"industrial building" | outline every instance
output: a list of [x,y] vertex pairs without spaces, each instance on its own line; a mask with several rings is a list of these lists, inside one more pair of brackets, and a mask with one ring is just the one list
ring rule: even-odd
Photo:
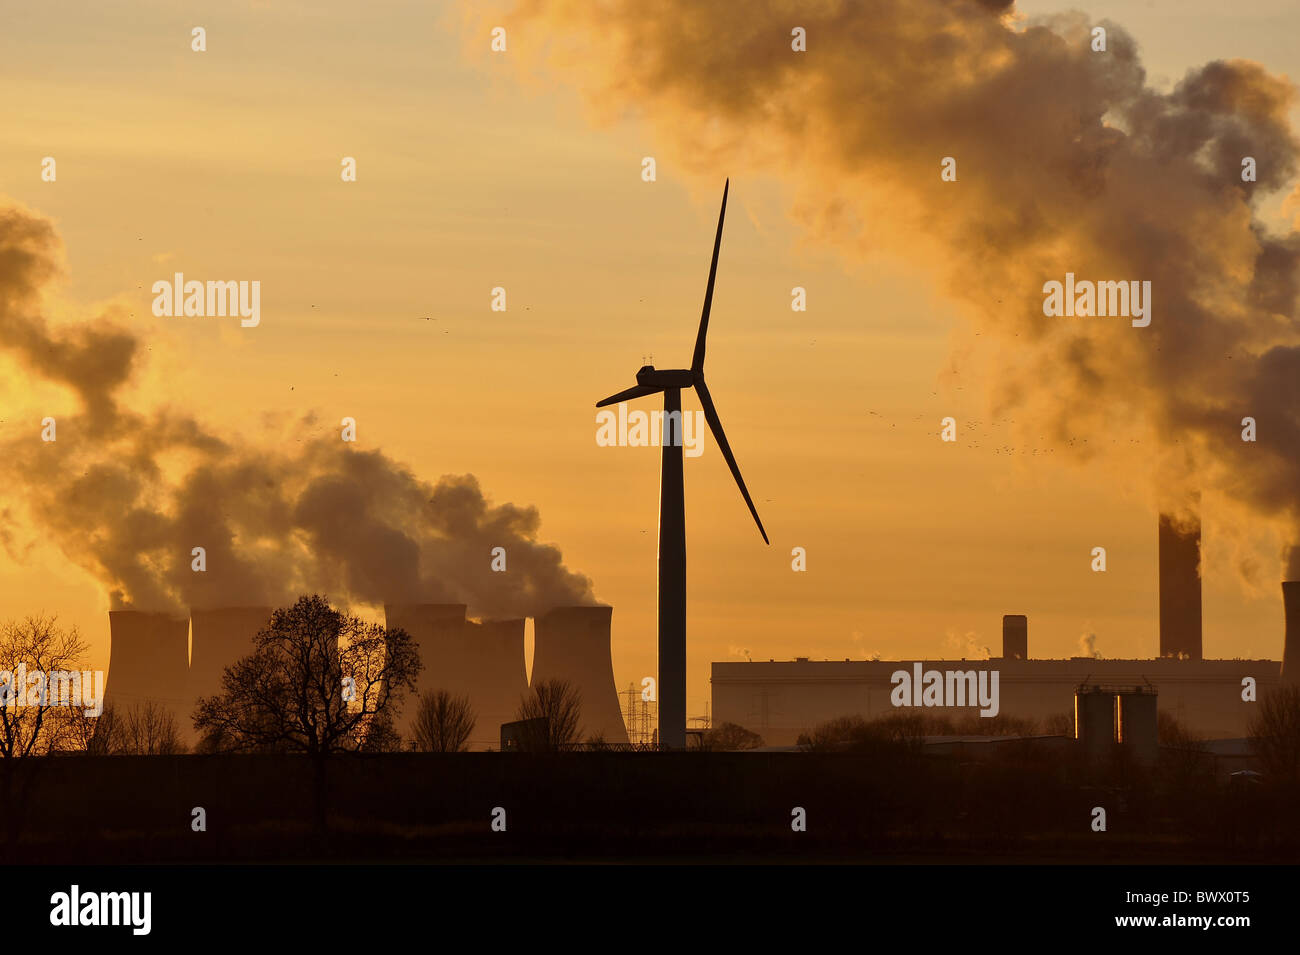
[[[1074,689],[1085,682],[1157,686],[1160,710],[1176,716],[1189,730],[1207,738],[1245,737],[1252,704],[1242,700],[1242,678],[1255,677],[1260,700],[1280,682],[1279,662],[1264,660],[1189,661],[1169,659],[1123,660],[1076,658],[1064,660],[994,660],[920,660],[925,669],[1000,672],[1000,715],[1041,719],[1074,715]],[[870,719],[899,711],[891,704],[892,673],[912,669],[915,661],[796,661],[751,662],[716,662],[712,664],[712,695],[714,723],[733,722],[759,734],[768,745],[793,745],[799,735],[830,719],[857,714]],[[964,708],[924,708],[920,712],[954,718],[979,711],[975,706]]]
[[[1255,704],[1283,682],[1300,683],[1300,580],[1282,583],[1285,626],[1282,664],[1275,660],[1202,660],[1200,526],[1159,516],[1159,657],[1151,659],[1033,659],[1030,654],[1027,617],[1019,614],[1003,617],[1003,656],[985,660],[921,660],[922,670],[999,673],[1000,715],[1042,720],[1075,716],[1075,690],[1084,684],[1109,686],[1107,699],[1087,702],[1103,711],[1119,734],[1126,699],[1132,726],[1137,711],[1150,708],[1174,715],[1189,731],[1206,739],[1244,738]],[[893,673],[912,670],[918,661],[818,661],[797,657],[794,661],[714,662],[711,675],[714,722],[733,722],[761,735],[769,746],[789,745],[824,721],[855,714],[869,719],[898,711],[891,700]],[[978,707],[921,709],[921,713],[958,718],[978,711]],[[1150,687],[1152,692],[1126,696],[1114,687]],[[1254,700],[1245,699],[1248,682],[1253,680]]]

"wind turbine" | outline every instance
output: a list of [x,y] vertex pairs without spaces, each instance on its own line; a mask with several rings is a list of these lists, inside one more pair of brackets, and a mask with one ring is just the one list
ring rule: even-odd
[[658,653],[660,744],[662,749],[684,749],[686,744],[686,563],[681,412],[681,390],[694,388],[710,428],[765,542],[770,543],[730,448],[704,378],[705,346],[730,180],[726,180],[701,318],[690,369],[663,370],[648,364],[637,371],[635,386],[597,402],[597,408],[660,392],[664,393],[658,567]]

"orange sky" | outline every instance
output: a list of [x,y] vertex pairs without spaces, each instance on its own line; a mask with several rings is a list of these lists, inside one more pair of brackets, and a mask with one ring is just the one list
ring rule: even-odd
[[[186,408],[226,433],[249,433],[317,410],[324,422],[355,416],[361,447],[380,448],[427,479],[473,471],[492,500],[537,505],[546,539],[614,606],[614,668],[621,687],[654,673],[657,450],[597,447],[594,401],[626,387],[647,354],[662,368],[689,365],[723,177],[699,178],[661,160],[655,184],[640,181],[641,159],[661,146],[636,120],[595,125],[572,88],[522,76],[508,54],[494,57],[449,4],[228,3],[200,13],[157,2],[104,6],[54,2],[5,9],[0,37],[0,192],[55,220],[66,247],[67,271],[49,305],[67,323],[110,305],[151,347],[135,400]],[[1141,474],[1125,483],[1102,465],[1072,465],[1047,446],[1006,451],[1001,426],[986,423],[986,382],[952,371],[962,317],[924,260],[847,259],[800,230],[783,181],[733,178],[710,333],[709,386],[773,546],[764,547],[714,445],[686,463],[690,716],[703,713],[711,659],[959,656],[999,646],[1002,613],[1029,614],[1031,654],[1069,656],[1088,633],[1107,657],[1156,652],[1155,513]],[[1135,33],[1156,85],[1216,56],[1258,59],[1274,72],[1300,73],[1294,38],[1300,14],[1281,1],[1225,10],[1221,4],[1161,0],[1130,16],[1124,3],[1091,4]],[[50,610],[83,629],[98,666],[108,663],[107,594],[29,527],[17,536],[21,553],[0,555],[0,618]],[[1205,655],[1278,657],[1282,619],[1276,584],[1248,593],[1226,567],[1212,568],[1205,584]],[[251,330],[234,320],[154,318],[149,286],[179,270],[191,277],[260,280],[263,321]],[[39,431],[40,417],[68,408],[70,397],[0,361],[0,435]],[[1257,544],[1265,581],[1278,580],[1276,542],[1263,534]],[[939,420],[954,415],[968,440],[940,443]],[[1108,573],[1088,570],[1092,546],[1108,549]],[[208,52],[190,52],[190,27],[207,28]],[[341,157],[357,157],[358,182],[340,182]],[[808,288],[808,312],[790,311],[790,289]],[[40,181],[41,157],[57,158],[58,182]],[[488,309],[493,286],[507,288],[508,312]],[[791,572],[793,546],[807,548],[808,572]],[[1214,515],[1206,513],[1206,546],[1215,562]],[[1020,6],[1037,14],[1066,6],[1037,1]]]

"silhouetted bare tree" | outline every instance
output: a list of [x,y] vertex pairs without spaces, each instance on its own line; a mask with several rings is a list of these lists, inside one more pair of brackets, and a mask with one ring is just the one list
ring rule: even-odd
[[923,714],[912,712],[887,713],[870,721],[859,715],[840,717],[818,724],[810,734],[801,734],[797,744],[814,752],[847,751],[902,756],[919,752],[922,739],[935,727]]
[[174,716],[166,707],[154,700],[144,700],[122,709],[114,704],[105,704],[99,716],[91,716],[79,710],[72,710],[66,749],[92,755],[170,755],[186,752],[187,748],[181,739],[179,727]]
[[[60,695],[68,689],[44,685],[44,679],[54,671],[78,671],[87,648],[75,627],[61,628],[54,616],[31,616],[21,622],[10,621],[0,626],[0,671],[9,673],[8,681],[0,685],[0,747],[0,758],[7,759],[47,754],[63,747],[69,727],[68,715],[72,708]],[[18,686],[14,683],[20,670],[30,677],[41,674],[41,684]]]
[[1271,781],[1285,785],[1295,785],[1300,782],[1300,686],[1282,685],[1269,691],[1257,705],[1256,712],[1247,725],[1253,748],[1259,757],[1266,775]]
[[87,713],[83,707],[71,708],[68,717],[63,750],[91,755],[103,755],[106,751],[96,743],[96,735],[110,707],[105,706],[98,716]]
[[103,755],[172,755],[186,752],[176,720],[167,708],[153,700],[145,700],[120,711],[114,704],[108,704],[95,722],[92,734],[85,747],[88,753]]
[[516,716],[518,720],[545,718],[548,722],[548,730],[544,740],[529,741],[529,747],[555,751],[580,739],[581,696],[578,689],[567,680],[553,679],[540,682],[523,696]]
[[199,700],[194,724],[203,736],[205,749],[219,751],[277,751],[302,753],[311,756],[315,786],[315,822],[319,831],[325,828],[325,760],[329,755],[377,748],[374,740],[367,744],[372,731],[387,741],[393,739],[392,713],[408,691],[413,691],[421,664],[412,638],[400,629],[388,630],[334,610],[323,596],[301,596],[292,607],[278,609],[254,640],[254,652],[224,670],[221,694]]
[[1075,730],[1073,713],[1067,712],[1059,712],[1046,717],[1043,721],[1043,733],[1046,735],[1074,737]]
[[711,751],[735,751],[755,749],[764,745],[763,737],[735,723],[723,722],[703,733],[702,747]]
[[368,724],[359,751],[365,753],[384,753],[399,752],[403,749],[402,738],[395,725],[392,712],[384,712],[376,715]]
[[414,724],[415,744],[419,751],[445,753],[466,751],[467,743],[476,723],[476,718],[467,696],[455,696],[445,689],[421,695]]
[[927,730],[926,735],[988,736],[993,737],[1016,737],[1037,735],[1039,727],[1037,719],[1000,713],[995,716],[982,716],[977,710],[960,714],[946,723],[951,729],[947,732],[934,732]]
[[[57,688],[45,681],[53,673],[79,672],[86,647],[75,627],[61,628],[53,616],[38,615],[0,625],[0,670],[9,674],[0,687],[0,823],[4,828],[5,845],[15,846],[27,811],[38,768],[45,761],[30,759],[63,749],[71,735],[72,714],[81,700],[68,700],[70,687],[61,680]],[[36,673],[41,675],[35,684],[29,682]]]
[[1203,739],[1190,730],[1172,714],[1165,711],[1159,711],[1157,715],[1157,730],[1160,749],[1160,763],[1172,785],[1185,792],[1200,776],[1212,779],[1213,759],[1208,753],[1203,752]]

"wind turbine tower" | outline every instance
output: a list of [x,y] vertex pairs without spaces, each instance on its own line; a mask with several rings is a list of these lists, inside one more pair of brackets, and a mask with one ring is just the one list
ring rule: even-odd
[[690,369],[663,370],[647,364],[636,372],[636,386],[597,402],[597,408],[662,392],[664,396],[658,565],[658,688],[661,748],[666,750],[686,748],[686,563],[681,406],[681,390],[695,388],[706,420],[766,544],[770,543],[728,443],[704,377],[706,339],[730,180],[726,181],[702,313]]

